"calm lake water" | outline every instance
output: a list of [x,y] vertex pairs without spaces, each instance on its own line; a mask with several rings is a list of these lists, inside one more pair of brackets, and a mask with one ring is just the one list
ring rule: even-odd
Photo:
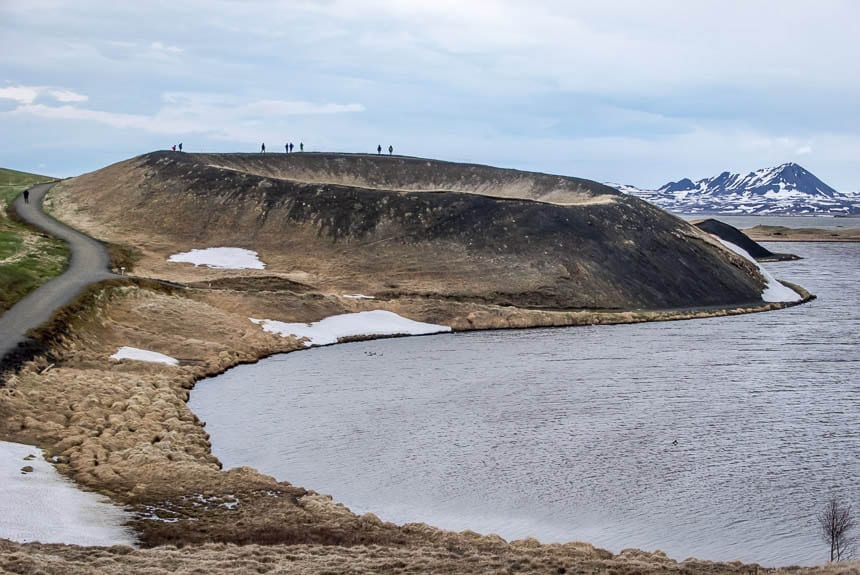
[[370,511],[395,523],[421,521],[449,529],[497,533],[508,539],[533,536],[545,542],[583,540],[616,552],[627,547],[664,550],[674,558],[756,561],[766,565],[815,564],[826,560],[828,548],[818,537],[814,515],[833,492],[860,509],[860,244],[789,244],[805,260],[765,264],[776,276],[802,285],[820,297],[810,304],[779,311],[724,318],[635,325],[483,332],[352,343],[278,356],[197,383],[189,405],[207,424],[215,453],[227,468],[246,464],[286,481],[332,495],[357,513]]

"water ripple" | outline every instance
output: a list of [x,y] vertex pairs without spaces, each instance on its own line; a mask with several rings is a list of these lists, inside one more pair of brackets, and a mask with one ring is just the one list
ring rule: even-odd
[[506,539],[533,535],[544,541],[584,540],[618,551],[624,547],[659,548],[676,557],[755,561],[766,564],[814,564],[827,559],[813,517],[830,493],[841,493],[849,502],[860,503],[860,343],[856,327],[860,324],[860,265],[860,244],[790,244],[805,260],[767,265],[776,274],[806,287],[820,298],[812,304],[770,313],[669,323],[460,334],[348,344],[271,358],[197,384],[190,406],[207,424],[215,453],[227,467],[250,465],[285,480],[330,494],[357,512],[373,511],[387,521],[425,521],[442,527],[500,533]]

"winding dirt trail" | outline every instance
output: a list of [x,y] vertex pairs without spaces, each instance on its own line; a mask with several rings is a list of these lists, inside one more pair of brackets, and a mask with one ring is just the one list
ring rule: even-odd
[[30,190],[29,203],[25,203],[23,195],[19,195],[13,203],[14,208],[21,219],[47,233],[68,243],[71,251],[69,266],[63,274],[33,291],[0,317],[0,363],[20,345],[27,342],[27,332],[45,323],[55,311],[68,304],[88,285],[116,276],[109,271],[109,256],[104,246],[95,240],[63,224],[43,212],[42,201],[47,192],[54,186],[55,182],[33,186]]

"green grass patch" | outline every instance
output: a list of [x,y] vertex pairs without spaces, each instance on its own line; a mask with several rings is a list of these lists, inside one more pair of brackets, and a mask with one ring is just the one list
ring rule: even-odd
[[51,279],[61,274],[67,265],[69,254],[68,248],[64,242],[49,237],[9,217],[7,211],[12,201],[25,189],[37,183],[52,181],[50,177],[0,168],[0,230],[0,313],[4,312],[26,295]]
[[19,194],[25,189],[35,184],[54,180],[54,178],[7,169],[0,168],[0,199],[3,203],[4,208]]

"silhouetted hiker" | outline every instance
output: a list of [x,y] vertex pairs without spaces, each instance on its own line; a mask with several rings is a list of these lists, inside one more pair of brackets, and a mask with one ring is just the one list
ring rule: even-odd
[[26,190],[26,188],[23,192],[23,196],[25,204],[28,204],[29,202],[29,190]]
[[180,142],[178,145],[178,149],[181,153],[182,152],[183,146],[184,145]]
[[265,153],[266,148],[265,147],[265,143],[262,143],[261,148],[261,153]]
[[294,148],[294,144],[292,143],[290,143],[289,146],[289,151],[292,152]]
[[394,154],[393,153],[393,145],[389,145],[389,146],[388,150],[390,155]]
[[174,151],[175,153],[176,149],[176,145],[173,145],[172,147],[172,151]]
[[381,155],[382,147],[381,145],[378,145],[377,149],[378,155]]
[[285,153],[289,153],[289,143],[285,143]]
[[304,151],[302,150],[304,149],[303,142],[300,142],[300,151]]

